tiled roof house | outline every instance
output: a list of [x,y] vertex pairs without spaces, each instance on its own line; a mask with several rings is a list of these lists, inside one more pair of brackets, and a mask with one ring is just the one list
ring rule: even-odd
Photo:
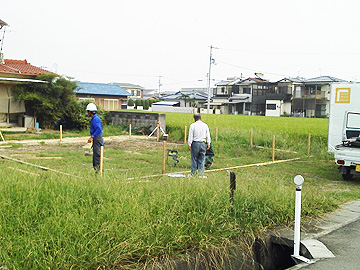
[[32,77],[46,73],[52,73],[44,69],[34,66],[27,62],[27,60],[18,60],[4,59],[0,64],[0,77],[14,77],[13,75],[14,74],[18,75],[16,77]]
[[16,60],[4,59],[2,53],[0,53],[0,127],[9,127],[16,126],[35,127],[35,122],[33,118],[29,123],[26,123],[25,110],[24,102],[15,100],[12,95],[12,89],[16,84],[33,83],[45,83],[42,81],[36,80],[36,76],[46,73],[52,73],[44,69],[32,65],[25,60]]

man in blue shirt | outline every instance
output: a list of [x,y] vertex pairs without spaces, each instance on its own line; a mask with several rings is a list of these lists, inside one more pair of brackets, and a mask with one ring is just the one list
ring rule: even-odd
[[103,134],[102,129],[102,123],[100,117],[96,114],[97,112],[97,108],[95,104],[93,103],[89,103],[86,109],[88,113],[88,116],[91,117],[90,128],[90,133],[91,135],[89,139],[88,138],[88,143],[93,143],[93,167],[95,171],[99,171],[100,167],[100,147],[104,145],[104,142],[102,134]]

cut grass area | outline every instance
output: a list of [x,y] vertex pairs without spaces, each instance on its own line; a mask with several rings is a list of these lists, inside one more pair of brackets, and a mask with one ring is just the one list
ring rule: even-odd
[[[159,174],[162,172],[162,160],[163,156],[162,149],[162,142],[158,143],[151,143],[153,148],[143,150],[139,149],[133,151],[129,151],[109,148],[112,146],[105,147],[105,159],[104,163],[105,174],[109,174],[109,177],[121,180],[131,177]],[[70,169],[74,175],[81,176],[88,173],[92,165],[92,156],[84,156],[85,150],[80,147],[72,151],[67,151],[65,146],[56,150],[43,152],[26,156],[22,157],[29,162],[39,165],[62,171],[66,168],[67,173]],[[271,161],[272,156],[271,149],[251,148],[245,146],[238,149],[233,149],[227,154],[218,149],[218,145],[213,147],[216,154],[215,160],[211,169],[217,169],[228,167]],[[179,162],[177,166],[173,166],[172,157],[166,156],[166,173],[175,172],[188,171],[190,163],[190,153],[186,146],[182,145],[175,146],[171,145],[166,148],[178,150],[178,156]],[[287,159],[296,157],[296,154],[287,152],[277,152],[276,159]],[[44,157],[59,157],[52,159],[40,159]],[[134,138],[133,143],[138,143]],[[33,156],[38,158],[32,158]]]
[[[343,182],[331,157],[326,152],[327,119],[271,118],[271,121],[260,117],[230,116],[203,116],[213,132],[215,127],[219,127],[219,141],[213,145],[216,156],[212,169],[270,161],[272,134],[276,134],[278,148],[286,150],[298,150],[297,154],[284,151],[276,151],[276,159],[302,158],[296,161],[257,167],[235,169],[237,184],[233,207],[229,206],[229,174],[225,171],[207,173],[208,178],[173,178],[165,176],[140,178],[145,175],[161,174],[162,154],[161,143],[151,143],[150,147],[135,146],[136,138],[123,149],[115,144],[105,145],[105,170],[103,178],[94,174],[91,168],[92,157],[84,156],[85,150],[80,146],[69,149],[61,144],[51,150],[30,154],[36,157],[63,157],[59,159],[30,159],[26,161],[62,171],[78,177],[69,177],[0,159],[0,206],[2,210],[0,217],[0,262],[10,269],[141,269],[151,262],[163,256],[174,258],[184,257],[187,251],[206,252],[260,235],[277,226],[292,226],[294,215],[294,176],[300,174],[304,176],[302,214],[304,219],[316,217],[335,208],[346,201],[360,199],[360,181]],[[181,142],[184,125],[192,123],[191,114],[169,114],[167,119],[170,138]],[[178,145],[180,164],[176,167],[166,166],[166,172],[189,171],[190,154],[185,145]],[[249,148],[249,128],[256,129],[254,143],[266,148]],[[312,156],[305,156],[308,132],[313,134]],[[28,174],[24,171],[34,172],[39,175]],[[14,149],[21,154],[23,148]]]
[[[39,133],[17,133],[4,131],[3,133],[5,140],[29,140],[33,139],[37,140],[56,139],[60,139],[60,134],[59,130],[48,129],[44,129]],[[108,125],[105,125],[103,129],[105,136],[120,135],[128,134],[128,130],[124,129],[124,127]],[[68,137],[75,137],[90,136],[89,130],[84,130],[80,131],[76,130],[63,130],[63,138]]]

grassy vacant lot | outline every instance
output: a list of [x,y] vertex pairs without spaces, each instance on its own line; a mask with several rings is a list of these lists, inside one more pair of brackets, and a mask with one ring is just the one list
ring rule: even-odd
[[[208,123],[214,138],[216,126],[219,130],[219,141],[213,145],[216,155],[213,168],[218,168],[270,161],[272,135],[276,135],[277,148],[296,152],[276,151],[276,159],[302,158],[296,161],[234,170],[237,176],[237,187],[233,208],[229,208],[229,177],[226,171],[207,173],[208,178],[174,178],[163,176],[144,178],[139,177],[161,173],[162,143],[134,139],[121,142],[111,142],[106,145],[105,160],[105,172],[103,177],[95,176],[91,169],[91,157],[85,157],[82,145],[60,145],[51,146],[44,143],[34,147],[20,146],[4,150],[0,153],[71,174],[70,176],[39,170],[35,168],[5,160],[0,160],[0,208],[0,263],[7,265],[9,269],[140,269],[162,257],[184,257],[187,251],[207,252],[237,243],[246,243],[245,239],[260,235],[277,225],[292,226],[293,217],[294,191],[293,177],[299,173],[306,179],[303,188],[303,217],[315,217],[332,210],[345,201],[359,199],[360,181],[343,182],[330,155],[326,154],[327,119],[275,118],[223,115],[204,115],[203,120]],[[168,144],[169,148],[179,149],[180,161],[178,168],[167,166],[166,172],[189,171],[189,154],[185,146],[179,143],[183,140],[184,126],[192,123],[191,114],[167,114],[168,133],[175,144]],[[312,134],[311,156],[306,156],[308,133]],[[254,144],[265,148],[249,148],[251,127],[254,131]]]

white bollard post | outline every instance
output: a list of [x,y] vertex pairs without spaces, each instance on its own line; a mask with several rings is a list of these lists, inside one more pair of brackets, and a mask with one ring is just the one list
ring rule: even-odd
[[301,216],[301,195],[302,185],[304,181],[304,179],[301,175],[297,175],[294,179],[294,182],[296,186],[295,203],[295,216],[294,237],[294,255],[292,255],[292,257],[296,263],[306,262],[307,263],[312,263],[314,262],[302,256],[300,256],[300,245],[301,235],[300,230],[301,230],[300,226]]
[[302,185],[304,181],[304,179],[301,175],[297,175],[294,179],[294,182],[296,186],[295,203],[295,217],[294,238],[294,256],[299,256],[300,250],[300,231],[301,211],[301,195]]

